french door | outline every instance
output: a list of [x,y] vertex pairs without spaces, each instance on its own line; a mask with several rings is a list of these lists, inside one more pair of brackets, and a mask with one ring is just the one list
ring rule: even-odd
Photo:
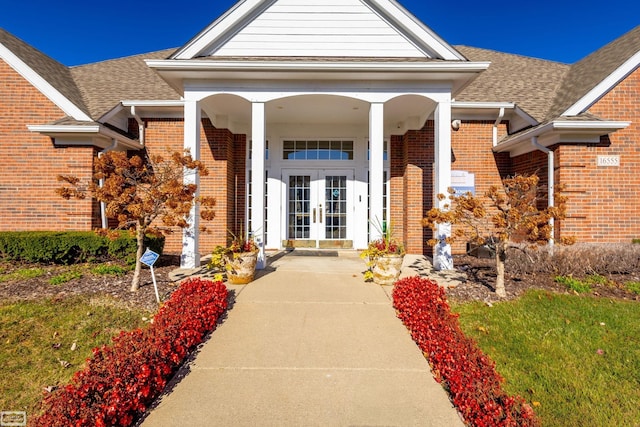
[[354,170],[340,170],[318,169],[294,170],[283,170],[283,178],[286,188],[283,206],[285,222],[286,246],[322,248],[351,248],[353,244],[353,188]]

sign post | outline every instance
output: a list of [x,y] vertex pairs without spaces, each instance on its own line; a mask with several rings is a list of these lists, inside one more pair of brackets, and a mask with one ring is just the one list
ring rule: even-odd
[[151,274],[155,292],[156,299],[159,305],[160,303],[160,299],[158,291],[157,284],[154,271],[153,266],[159,257],[159,254],[147,248],[140,260],[142,263],[150,267]]

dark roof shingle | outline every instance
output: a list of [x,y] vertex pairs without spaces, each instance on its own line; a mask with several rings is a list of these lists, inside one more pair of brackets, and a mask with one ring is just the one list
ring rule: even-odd
[[179,94],[166,83],[154,70],[149,68],[143,60],[148,59],[165,59],[176,49],[168,49],[149,53],[73,67],[70,70],[83,95],[92,117],[98,120],[123,100],[175,100],[180,99]]
[[68,67],[58,62],[9,33],[5,30],[0,28],[0,43],[2,44],[45,80],[82,111],[89,114],[89,110],[84,101],[80,90],[77,86]]
[[552,103],[558,88],[570,68],[567,64],[466,46],[455,46],[455,48],[471,61],[490,61],[492,65],[460,93],[455,98],[459,101],[482,102],[512,102],[516,104],[539,122],[543,121]]
[[618,68],[631,57],[640,51],[640,25],[574,64],[565,78],[547,115],[549,119],[553,118],[562,114]]

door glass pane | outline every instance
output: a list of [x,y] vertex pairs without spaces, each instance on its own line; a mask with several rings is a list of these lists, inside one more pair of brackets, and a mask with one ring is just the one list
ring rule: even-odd
[[326,208],[325,219],[325,239],[346,239],[347,233],[347,220],[346,203],[346,190],[347,176],[327,176],[325,179],[325,204]]
[[310,176],[290,176],[289,181],[289,198],[288,239],[310,239]]

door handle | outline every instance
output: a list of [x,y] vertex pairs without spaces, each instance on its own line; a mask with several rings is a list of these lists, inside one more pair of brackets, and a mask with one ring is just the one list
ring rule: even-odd
[[313,208],[313,215],[312,213],[313,219],[313,223],[316,223],[316,208]]
[[322,205],[320,205],[319,210],[319,222],[322,223],[323,221],[323,212]]

